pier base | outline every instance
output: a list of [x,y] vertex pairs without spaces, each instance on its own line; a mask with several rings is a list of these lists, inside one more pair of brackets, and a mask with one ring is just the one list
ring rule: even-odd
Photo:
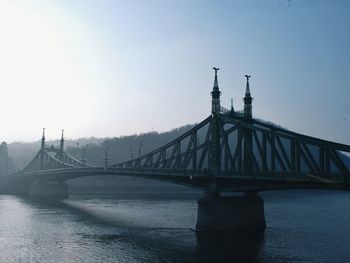
[[67,184],[58,182],[47,182],[43,183],[35,183],[31,186],[30,190],[29,195],[32,198],[38,199],[43,201],[48,200],[59,200],[66,199],[69,197]]
[[209,197],[205,196],[197,201],[198,205],[196,231],[235,231],[261,229],[266,229],[266,224],[264,212],[264,200],[255,193],[251,193],[240,197],[227,197],[213,196]]

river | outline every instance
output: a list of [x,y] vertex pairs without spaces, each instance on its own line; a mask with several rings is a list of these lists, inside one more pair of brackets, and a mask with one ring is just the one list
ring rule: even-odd
[[199,234],[193,231],[196,219],[197,206],[194,197],[189,194],[186,199],[172,195],[170,199],[164,195],[150,198],[134,199],[105,195],[71,195],[70,199],[56,203],[41,203],[10,195],[0,195],[0,262],[8,263],[17,262],[193,262],[350,262],[350,193],[338,191],[294,191],[263,192],[262,196],[265,200],[265,213],[268,226],[264,233],[241,233],[233,235],[215,234]]

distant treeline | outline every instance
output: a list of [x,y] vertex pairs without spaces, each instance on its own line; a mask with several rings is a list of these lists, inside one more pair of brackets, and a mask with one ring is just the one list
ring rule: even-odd
[[157,133],[159,132],[152,132],[135,135],[124,136],[106,139],[102,142],[98,144],[94,143],[83,144],[85,145],[67,147],[66,152],[72,155],[78,159],[82,159],[83,153],[87,163],[95,165],[103,165],[106,152],[107,152],[109,159],[109,164],[119,163],[149,152],[165,144],[178,137],[193,127],[195,125],[186,125],[167,132]]

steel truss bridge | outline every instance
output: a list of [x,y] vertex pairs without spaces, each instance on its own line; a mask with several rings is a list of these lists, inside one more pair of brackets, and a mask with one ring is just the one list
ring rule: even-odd
[[296,133],[264,121],[252,118],[252,99],[250,95],[249,76],[247,76],[247,83],[243,111],[227,110],[223,109],[220,105],[220,94],[217,77],[215,73],[214,86],[212,93],[212,113],[197,125],[179,137],[163,146],[137,158],[111,165],[99,166],[87,165],[84,160],[80,161],[65,152],[63,148],[63,133],[60,148],[49,147],[45,146],[45,137],[43,133],[41,148],[31,162],[21,171],[11,175],[13,178],[24,179],[29,183],[42,182],[62,182],[79,177],[97,175],[117,175],[143,177],[188,185],[212,190],[217,192],[228,191],[258,191],[278,189],[306,188],[333,189],[350,189],[350,146],[320,139]]

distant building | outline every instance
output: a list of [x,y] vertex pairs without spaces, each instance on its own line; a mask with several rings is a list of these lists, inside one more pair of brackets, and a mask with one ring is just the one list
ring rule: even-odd
[[0,146],[0,175],[4,175],[8,173],[9,169],[9,164],[8,149],[7,144],[6,142],[2,142]]

